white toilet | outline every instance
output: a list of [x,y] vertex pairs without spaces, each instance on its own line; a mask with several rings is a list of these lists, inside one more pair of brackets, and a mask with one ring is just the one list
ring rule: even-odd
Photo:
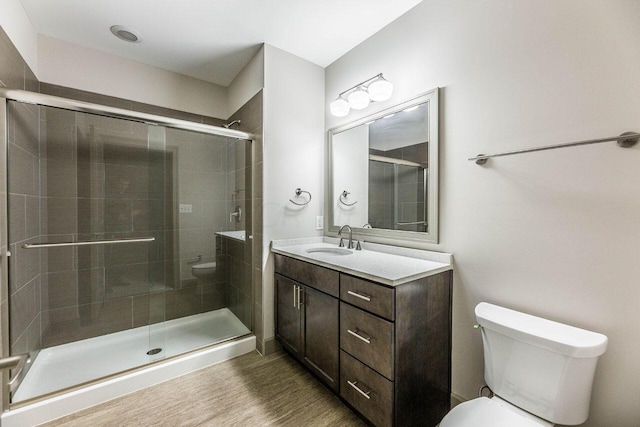
[[476,306],[475,314],[482,331],[485,362],[485,381],[494,394],[492,398],[480,397],[458,405],[447,414],[440,423],[440,427],[529,427],[552,426],[556,424],[575,425],[584,423],[588,419],[592,385],[598,359],[606,350],[608,338],[604,335],[562,324],[483,302]]
[[192,271],[192,275],[198,279],[207,279],[211,280],[215,277],[216,269],[216,262],[205,262],[201,263],[195,264],[191,266]]
[[193,275],[196,279],[196,294],[202,295],[209,294],[213,292],[213,288],[211,285],[215,282],[216,270],[217,265],[216,262],[205,262],[192,265],[191,270]]

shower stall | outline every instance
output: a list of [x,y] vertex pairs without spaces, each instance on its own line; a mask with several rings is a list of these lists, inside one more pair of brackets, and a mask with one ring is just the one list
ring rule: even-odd
[[0,234],[9,256],[2,272],[9,277],[3,291],[9,303],[6,346],[21,362],[10,373],[10,404],[25,404],[189,352],[250,334],[252,329],[251,240],[251,141],[249,133],[20,91],[4,91],[0,99],[6,126],[6,188],[1,196],[8,212]]
[[403,149],[399,149],[394,158],[388,155],[369,154],[369,223],[372,227],[395,230],[426,232],[428,228],[427,216],[428,208],[425,192],[428,187],[428,169],[426,164],[426,148],[417,145],[410,148],[411,158],[425,159],[421,162],[401,158]]

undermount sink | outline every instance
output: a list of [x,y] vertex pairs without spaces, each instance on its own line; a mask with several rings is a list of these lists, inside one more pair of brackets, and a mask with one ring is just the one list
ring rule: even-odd
[[312,248],[304,250],[308,253],[320,253],[334,255],[349,255],[353,253],[352,251],[346,249],[340,248],[323,247],[320,247],[316,248]]

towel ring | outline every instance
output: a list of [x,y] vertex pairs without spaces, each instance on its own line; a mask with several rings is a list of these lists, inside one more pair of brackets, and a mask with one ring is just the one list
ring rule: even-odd
[[309,196],[307,201],[303,203],[299,203],[293,200],[293,199],[289,199],[290,202],[296,205],[301,206],[305,206],[309,204],[312,198],[311,194],[307,191],[301,190],[301,188],[297,188],[295,191],[295,197],[293,198],[297,198],[300,197],[302,193],[306,193]]
[[348,203],[343,200],[344,199],[346,199],[350,193],[345,190],[344,190],[339,197],[339,202],[346,206],[352,206],[356,204],[357,204],[358,201],[356,201],[352,203]]

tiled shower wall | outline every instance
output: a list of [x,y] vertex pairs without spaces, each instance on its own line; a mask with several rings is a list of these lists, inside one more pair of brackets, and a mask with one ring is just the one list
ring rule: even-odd
[[[39,302],[39,260],[35,264],[32,274],[23,271],[22,276],[14,279],[10,287],[8,283],[9,277],[8,258],[3,256],[0,266],[0,315],[3,356],[9,356],[9,349],[15,354],[28,351],[36,352],[40,349]],[[39,92],[39,82],[1,27],[0,28],[0,86],[13,89],[19,89]],[[4,120],[0,120],[0,250],[4,255],[9,249],[8,236],[4,234],[7,218],[7,204],[6,159],[9,141],[5,139],[6,132]],[[27,189],[27,182],[34,182],[35,176],[31,175],[24,184],[25,192],[19,201],[24,202],[21,209],[25,211],[19,227],[23,231],[22,238],[33,237],[37,239],[39,235],[33,217],[26,218],[27,198],[30,207],[37,202],[35,188]],[[22,136],[14,133],[8,137],[16,149],[22,150],[20,158],[24,161],[32,155],[27,149],[35,150],[33,144],[20,147],[23,143],[28,144]],[[20,310],[19,319],[12,323],[12,337],[9,332],[9,300],[13,306]],[[3,104],[0,108],[0,115],[5,117],[5,108]],[[25,109],[19,113],[29,116],[32,112]],[[35,174],[33,163],[27,169]],[[7,396],[2,396],[1,402],[6,403]],[[7,378],[8,372],[2,372],[3,377]]]
[[[177,191],[176,196],[182,211],[176,206],[177,211],[173,237],[176,247],[176,269],[175,290],[169,298],[182,301],[180,312],[181,316],[207,311],[224,307],[226,298],[222,274],[210,279],[196,279],[192,274],[192,267],[197,264],[216,261],[215,232],[230,230],[229,214],[228,175],[228,164],[232,161],[227,158],[228,147],[232,142],[223,137],[173,129],[167,129],[167,151],[171,153],[176,160]],[[169,313],[172,318],[179,313]]]
[[[228,121],[237,120],[242,120],[238,129],[251,134],[254,141],[249,148],[253,151],[253,162],[251,171],[245,171],[245,202],[247,207],[252,203],[251,215],[246,215],[245,224],[247,239],[244,246],[245,255],[244,262],[248,262],[253,258],[251,270],[251,280],[253,292],[253,306],[251,311],[252,323],[252,330],[256,336],[257,348],[261,353],[265,354],[264,341],[262,299],[262,275],[263,203],[263,181],[262,177],[263,165],[263,94],[261,90],[230,117]],[[244,156],[250,156],[248,150]],[[253,191],[253,202],[251,202],[251,195]],[[241,175],[241,170],[236,172]],[[247,238],[252,235],[252,239]]]
[[164,313],[150,312],[150,283],[154,292],[165,288],[165,275],[171,272],[171,248],[166,248],[167,235],[172,223],[172,202],[170,189],[171,169],[166,170],[167,157],[163,151],[149,148],[148,126],[144,124],[51,108],[41,107],[40,138],[41,144],[40,165],[42,206],[41,215],[42,240],[50,242],[155,237],[155,242],[41,249],[43,279],[41,296],[43,323],[42,333],[43,347],[51,346],[123,330],[163,320]]
[[10,331],[10,342],[12,355],[28,352],[37,352],[41,347],[41,312],[40,307],[42,279],[40,254],[38,250],[27,250],[22,248],[22,243],[40,243],[41,234],[39,213],[42,200],[40,196],[39,145],[38,127],[39,115],[38,106],[26,105],[11,102],[8,106],[9,119],[8,124],[8,183],[9,187],[8,212],[9,225],[8,229],[9,247],[11,251],[9,285],[11,314]]

